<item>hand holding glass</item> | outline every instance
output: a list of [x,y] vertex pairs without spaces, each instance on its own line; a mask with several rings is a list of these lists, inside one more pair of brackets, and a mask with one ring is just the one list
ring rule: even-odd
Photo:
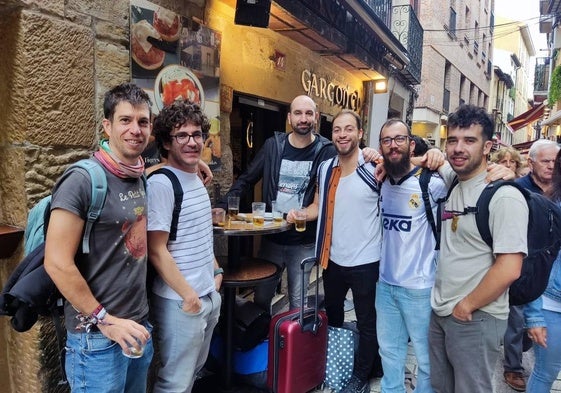
[[127,341],[128,349],[122,351],[123,355],[129,358],[134,359],[142,357],[144,353],[145,345],[138,339],[136,339],[137,344],[139,348],[138,350],[134,345],[130,345]]
[[295,230],[298,232],[304,232],[306,229],[306,221],[307,213],[305,208],[302,208],[294,210],[295,226]]

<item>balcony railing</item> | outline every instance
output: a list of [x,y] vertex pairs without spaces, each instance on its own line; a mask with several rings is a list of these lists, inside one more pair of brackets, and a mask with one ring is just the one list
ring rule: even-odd
[[389,27],[393,34],[402,44],[407,50],[410,59],[410,63],[404,71],[404,75],[409,78],[411,83],[416,84],[420,83],[421,77],[422,60],[423,30],[419,21],[413,9],[410,5],[401,5],[391,7],[391,24]]
[[536,61],[534,77],[534,92],[540,91],[540,92],[544,91],[548,91],[548,87],[550,70],[550,57],[543,57],[539,58],[536,58]]
[[390,13],[390,9],[392,5],[392,0],[365,0],[366,4],[373,10],[377,17],[383,21],[386,26],[390,27],[391,19]]

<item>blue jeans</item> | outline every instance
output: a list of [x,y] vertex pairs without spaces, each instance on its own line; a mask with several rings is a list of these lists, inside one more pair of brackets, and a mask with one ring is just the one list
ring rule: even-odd
[[408,289],[378,281],[376,292],[377,332],[384,375],[381,381],[381,390],[385,393],[405,393],[404,377],[408,346],[408,339],[410,338],[414,349],[418,367],[417,383],[415,393],[433,392],[430,379],[428,333],[431,313],[431,288],[421,289]]
[[[315,252],[315,244],[299,245],[283,245],[275,243],[262,237],[258,257],[267,260],[284,269],[286,267],[287,271],[289,303],[290,310],[301,306],[301,271],[300,264],[303,259],[314,256]],[[273,299],[278,282],[274,282],[269,284],[261,285],[255,288],[254,302],[265,310],[270,312],[272,299]],[[313,267],[309,264],[306,268],[304,280],[306,286],[309,282],[311,268]],[[307,288],[305,288],[305,294],[307,294]]]
[[[91,393],[141,393],[146,392],[147,378],[147,372],[153,356],[153,347],[151,338],[147,341],[143,356],[137,359],[130,359],[122,354],[122,348],[115,342],[107,338],[100,331],[88,333],[79,333],[67,332],[66,349],[66,362],[65,367],[68,379],[72,392]],[[151,332],[152,326],[147,322],[143,325]]]
[[160,351],[161,364],[153,391],[155,393],[161,392],[168,393],[191,392],[196,375],[203,367],[208,355],[212,335],[219,318],[221,302],[221,298],[218,292],[214,291],[209,294],[200,298],[202,304],[199,312],[195,314],[187,313],[182,310],[183,301],[163,298],[153,294],[151,300],[151,311],[156,331],[156,337]]
[[561,313],[554,312],[547,310],[542,310],[547,328],[547,348],[534,344],[535,362],[534,368],[528,381],[527,388],[527,392],[536,393],[549,393],[553,384],[561,370]]
[[431,382],[433,388],[436,393],[488,393],[493,391],[493,378],[495,365],[499,355],[501,341],[506,331],[507,321],[496,318],[485,312],[479,310],[472,312],[472,321],[460,321],[451,315],[443,317],[439,316],[432,312],[429,328],[429,346]]
[[376,288],[375,284],[378,280],[379,272],[379,262],[351,267],[340,266],[330,260],[327,267],[323,272],[323,280],[325,296],[325,305],[329,326],[342,327],[344,320],[344,301],[349,288],[351,289],[354,303],[359,335],[358,354],[355,359],[353,374],[363,381],[367,381],[372,369],[380,369],[380,360],[378,352],[378,344],[376,332],[376,312],[375,308]]

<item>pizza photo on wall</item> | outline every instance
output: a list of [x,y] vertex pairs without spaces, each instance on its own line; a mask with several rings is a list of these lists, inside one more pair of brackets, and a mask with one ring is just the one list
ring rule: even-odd
[[179,63],[179,40],[184,29],[185,19],[178,14],[166,8],[154,5],[148,2],[139,1],[135,5],[131,5],[130,44],[131,70],[132,78],[155,78],[159,71],[167,65]]

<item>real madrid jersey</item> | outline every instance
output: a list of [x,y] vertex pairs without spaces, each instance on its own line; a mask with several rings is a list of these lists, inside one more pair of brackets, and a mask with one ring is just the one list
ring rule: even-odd
[[[415,168],[410,174],[397,183],[392,182],[389,177],[385,180],[381,189],[381,205],[383,229],[382,252],[380,263],[380,279],[386,283],[411,289],[421,289],[433,287],[438,253],[435,249],[435,238],[431,227],[427,219],[426,212],[419,183],[418,168]],[[434,216],[437,220],[437,200],[446,196],[447,192],[446,186],[437,173],[431,177],[428,189]]]

